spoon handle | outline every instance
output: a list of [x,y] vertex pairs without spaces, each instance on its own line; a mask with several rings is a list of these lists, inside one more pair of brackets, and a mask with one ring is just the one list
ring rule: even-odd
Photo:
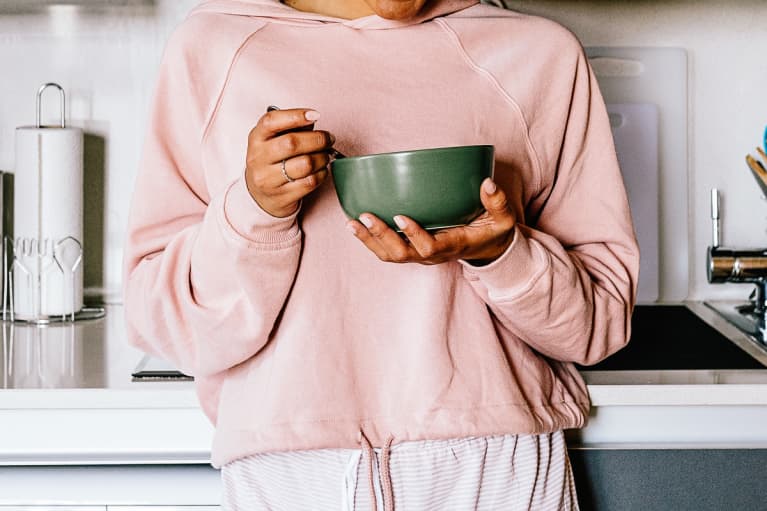
[[[330,153],[334,160],[347,157],[333,148]],[[287,133],[293,131],[311,131],[314,127],[313,123],[306,127],[293,130],[288,130],[284,132]],[[280,110],[280,108],[274,105],[269,105],[266,111],[269,112],[277,110]]]
[[[286,130],[280,133],[285,133],[305,131],[312,131],[314,128],[314,123],[309,124],[309,125],[298,128]],[[267,108],[267,113],[273,111],[280,110],[279,106],[269,105]]]

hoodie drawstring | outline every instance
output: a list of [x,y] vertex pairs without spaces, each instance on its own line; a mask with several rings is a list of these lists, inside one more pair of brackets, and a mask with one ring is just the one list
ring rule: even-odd
[[[394,501],[389,462],[390,458],[391,445],[394,437],[390,434],[381,450],[381,464],[379,469],[383,494],[382,497],[384,511],[394,511]],[[372,511],[377,511],[378,507],[376,493],[374,470],[373,464],[375,463],[375,453],[371,443],[364,433],[360,429],[360,441],[363,445],[363,457],[367,458],[368,483],[372,505]]]
[[381,464],[381,480],[384,496],[384,511],[394,511],[394,501],[393,490],[391,480],[390,467],[389,463],[390,457],[391,445],[393,441],[393,437],[391,434],[387,439],[382,449]]

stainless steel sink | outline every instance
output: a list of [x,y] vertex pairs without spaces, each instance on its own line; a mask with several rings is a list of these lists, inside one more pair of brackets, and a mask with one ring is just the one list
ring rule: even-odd
[[632,320],[632,335],[628,346],[596,365],[580,368],[587,371],[683,370],[718,370],[767,369],[767,352],[761,350],[743,333],[703,302],[686,302],[677,304],[641,305],[636,307]]
[[767,366],[767,330],[765,326],[765,317],[763,312],[754,311],[754,302],[710,301],[694,303],[693,312],[732,341],[739,347],[751,356]]

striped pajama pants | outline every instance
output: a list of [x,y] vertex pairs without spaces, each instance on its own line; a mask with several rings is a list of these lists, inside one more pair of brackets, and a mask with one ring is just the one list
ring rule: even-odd
[[451,511],[485,510],[577,511],[578,507],[572,473],[562,432],[537,435],[513,435],[405,442],[382,448],[334,449],[264,453],[237,460],[221,468],[224,491],[223,510],[230,511]]

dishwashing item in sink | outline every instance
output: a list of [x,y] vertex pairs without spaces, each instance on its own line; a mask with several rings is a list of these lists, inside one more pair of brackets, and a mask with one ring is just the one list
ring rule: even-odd
[[764,149],[760,148],[762,147],[757,147],[756,150],[760,157],[761,157],[761,161],[760,162],[762,166],[763,169],[766,164],[767,166],[767,154]]
[[758,160],[749,154],[750,155],[746,155],[746,162],[752,173],[764,196],[767,197],[767,171],[761,161]]
[[471,145],[406,151],[340,158],[332,161],[332,173],[339,200],[344,211],[350,218],[358,218],[360,214],[367,212],[376,215],[394,229],[398,229],[392,219],[397,215],[405,215],[427,229],[438,229],[465,225],[481,214],[484,209],[480,200],[480,185],[485,178],[493,177],[494,163],[494,145]]

